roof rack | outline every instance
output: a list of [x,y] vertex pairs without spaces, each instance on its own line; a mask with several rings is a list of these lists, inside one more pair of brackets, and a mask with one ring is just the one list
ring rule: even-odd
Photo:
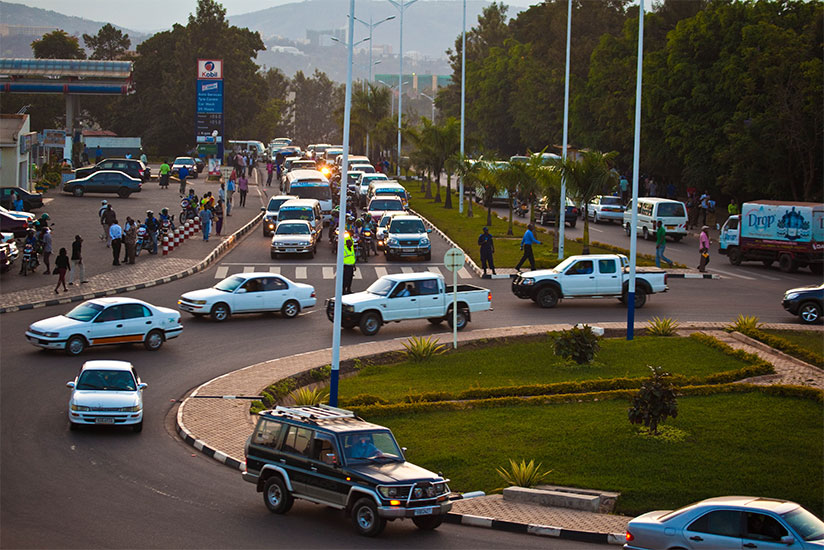
[[291,407],[277,406],[274,410],[275,414],[279,414],[314,421],[332,420],[346,418],[357,419],[356,415],[352,411],[321,404],[316,406],[307,406]]

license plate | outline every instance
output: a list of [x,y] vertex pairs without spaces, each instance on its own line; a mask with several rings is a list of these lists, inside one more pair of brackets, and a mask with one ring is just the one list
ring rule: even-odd
[[296,248],[288,248],[287,247],[286,252],[296,252]]
[[431,515],[435,513],[435,507],[423,507],[425,508],[420,508],[415,510],[414,515],[417,516],[422,516]]
[[677,227],[673,225],[665,225],[666,229],[671,230],[673,230]]
[[98,417],[96,418],[95,419],[95,423],[98,424],[114,424],[116,420],[112,417]]

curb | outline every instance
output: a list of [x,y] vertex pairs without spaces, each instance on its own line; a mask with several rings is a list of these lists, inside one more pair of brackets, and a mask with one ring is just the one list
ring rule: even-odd
[[239,242],[239,238],[249,232],[263,218],[263,213],[259,213],[248,223],[232,234],[212,251],[205,259],[188,269],[172,275],[141,283],[135,284],[59,299],[54,299],[8,307],[0,307],[0,314],[64,304],[88,300],[156,286],[178,280],[187,277],[205,269],[221,255]]
[[457,514],[449,512],[446,517],[446,522],[456,524],[474,527],[479,527],[508,532],[550,537],[599,544],[622,545],[626,542],[626,535],[616,533],[601,533],[566,529],[558,527],[505,521],[487,517]]
[[[419,213],[411,209],[409,211],[420,217],[422,219],[441,237],[451,245],[451,247],[463,249],[459,246],[444,233],[427,219]],[[467,263],[477,276],[482,278],[482,270],[466,252],[465,257]]]
[[239,461],[216,449],[210,447],[202,441],[197,439],[183,427],[181,416],[181,408],[177,409],[175,426],[177,432],[184,442],[213,459],[228,467],[241,472],[245,470],[245,463]]

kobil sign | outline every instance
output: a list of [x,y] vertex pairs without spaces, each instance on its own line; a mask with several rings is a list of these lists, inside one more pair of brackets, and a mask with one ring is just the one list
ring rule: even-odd
[[223,71],[222,60],[216,60],[198,59],[197,68],[197,79],[223,79]]

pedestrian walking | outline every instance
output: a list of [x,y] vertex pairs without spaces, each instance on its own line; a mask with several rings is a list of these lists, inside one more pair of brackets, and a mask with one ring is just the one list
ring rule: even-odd
[[199,214],[200,219],[202,228],[201,228],[203,236],[203,241],[208,242],[210,233],[212,216],[212,212],[210,208],[204,208]]
[[480,247],[480,255],[483,272],[483,276],[487,276],[487,265],[491,270],[493,275],[496,274],[493,260],[494,248],[493,238],[489,232],[488,227],[483,227],[483,231],[478,240],[478,244]]
[[117,266],[121,265],[119,260],[123,235],[123,231],[116,218],[115,218],[109,228],[109,233],[111,241],[112,254],[113,258],[113,265]]
[[709,249],[711,242],[708,234],[709,226],[704,225],[699,236],[699,251],[700,257],[698,269],[702,273],[706,271],[706,267],[710,260],[709,253]]
[[657,220],[656,239],[656,254],[655,261],[656,267],[661,267],[661,260],[666,261],[671,269],[673,266],[673,262],[666,257],[664,253],[666,246],[666,229],[661,220]]
[[123,241],[125,245],[124,263],[133,264],[135,263],[136,251],[136,246],[137,224],[131,217],[127,216],[125,224],[123,228]]
[[231,217],[231,211],[232,207],[233,197],[236,187],[235,180],[236,182],[236,172],[233,170],[227,183],[226,188],[226,215]]
[[226,198],[225,184],[221,182],[220,185],[218,192],[218,201],[223,201],[225,204]]
[[159,172],[159,184],[160,188],[164,189],[168,189],[170,175],[171,169],[170,165],[168,164],[168,160],[164,160],[160,167]]
[[245,207],[246,203],[246,198],[248,191],[248,181],[245,175],[241,175],[238,180],[238,189],[240,194],[239,207]]
[[55,273],[59,276],[57,284],[54,291],[56,295],[60,292],[58,290],[62,283],[64,293],[68,291],[65,278],[66,277],[66,273],[70,266],[66,248],[61,248],[58,255],[55,259]]
[[52,252],[52,238],[50,229],[45,226],[41,227],[41,231],[39,239],[42,247],[42,252],[43,260],[46,270],[45,268],[44,274],[51,274],[50,265],[50,259]]
[[353,241],[351,237],[347,236],[345,242],[343,264],[343,294],[348,294],[352,293],[351,286],[354,275],[356,258]]
[[72,243],[71,266],[71,270],[69,276],[69,280],[68,284],[71,286],[76,279],[79,283],[85,283],[89,282],[85,278],[85,272],[84,265],[82,262],[82,244],[83,240],[80,235],[76,235],[73,243]]
[[184,165],[178,170],[178,177],[180,181],[179,193],[182,198],[186,192],[186,180],[189,175],[188,168]]
[[95,162],[96,164],[102,161],[103,157],[102,156],[102,150],[99,144],[96,148],[95,153]]
[[536,269],[532,246],[534,244],[543,244],[534,237],[534,224],[529,223],[522,239],[520,248],[523,250],[523,256],[515,267],[516,271],[520,271],[521,266],[525,261],[529,261],[531,271]]
[[213,215],[215,224],[215,233],[218,237],[221,235],[223,223],[224,215],[224,210],[223,206],[224,202],[221,198],[216,205],[213,211]]
[[266,181],[267,186],[271,186],[272,181],[274,172],[274,166],[273,161],[269,160],[266,165],[267,175],[267,183]]

